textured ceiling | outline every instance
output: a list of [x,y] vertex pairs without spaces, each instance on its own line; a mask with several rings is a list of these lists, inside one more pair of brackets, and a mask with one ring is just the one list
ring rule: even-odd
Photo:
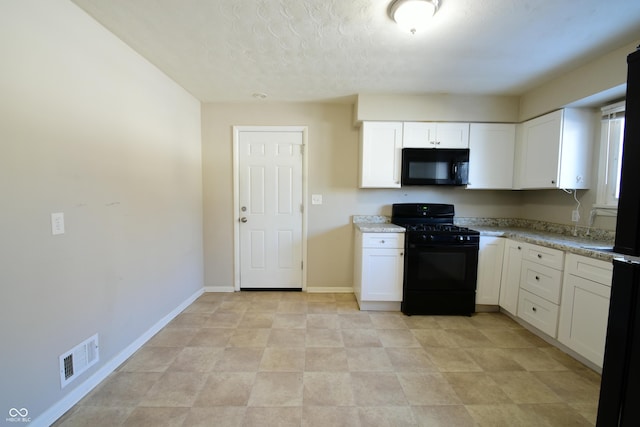
[[544,81],[623,45],[640,40],[640,0],[443,0],[428,29],[414,35],[402,31],[388,16],[389,0],[71,0],[203,102],[252,101],[252,94],[261,92],[268,95],[268,100],[287,101],[310,101],[343,99],[359,93],[378,94],[466,93],[471,94],[520,94]]

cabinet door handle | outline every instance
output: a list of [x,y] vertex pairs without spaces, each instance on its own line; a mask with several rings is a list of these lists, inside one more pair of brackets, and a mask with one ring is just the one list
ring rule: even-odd
[[518,246],[517,249],[520,250],[522,249],[521,246]]
[[537,310],[537,308],[536,307],[532,307],[532,311],[536,312]]
[[540,280],[539,276],[535,276],[535,280],[539,281]]
[[404,255],[402,251],[400,254],[400,256],[403,256]]
[[383,240],[382,239],[380,243],[383,244],[386,242]]
[[557,181],[553,180],[552,179],[551,184],[555,184],[556,182]]
[[542,255],[541,254],[537,254],[537,256],[540,260],[542,257]]

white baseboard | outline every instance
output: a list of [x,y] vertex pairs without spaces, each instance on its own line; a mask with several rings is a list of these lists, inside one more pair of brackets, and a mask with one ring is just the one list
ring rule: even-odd
[[233,285],[229,285],[231,286],[205,286],[204,288],[204,292],[222,293],[226,293],[235,292],[235,289]]
[[70,409],[99,384],[119,366],[138,350],[151,338],[186,308],[194,302],[206,289],[200,289],[189,297],[173,310],[161,319],[149,329],[117,355],[100,368],[92,375],[62,399],[44,412],[29,424],[31,426],[49,426]]
[[311,293],[352,293],[354,292],[353,287],[307,287],[306,292]]

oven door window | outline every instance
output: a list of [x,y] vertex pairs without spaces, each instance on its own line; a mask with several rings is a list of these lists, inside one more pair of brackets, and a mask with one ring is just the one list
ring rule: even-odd
[[475,278],[474,271],[477,267],[477,248],[453,247],[422,247],[418,246],[407,251],[406,266],[406,285],[409,289],[422,290],[464,290],[475,289]]

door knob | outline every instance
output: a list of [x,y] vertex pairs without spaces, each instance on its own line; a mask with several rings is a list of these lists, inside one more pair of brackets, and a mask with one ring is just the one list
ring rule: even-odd
[[243,223],[245,223],[249,220],[245,217],[243,217],[239,220]]

